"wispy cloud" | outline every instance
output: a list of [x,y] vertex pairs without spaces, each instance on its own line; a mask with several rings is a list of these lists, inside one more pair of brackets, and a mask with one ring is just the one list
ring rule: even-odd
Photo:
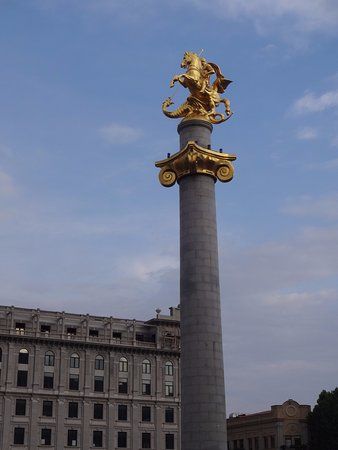
[[0,168],[0,196],[8,196],[13,194],[16,192],[16,188],[13,181],[12,177],[2,170]]
[[134,142],[143,136],[142,130],[126,125],[113,122],[100,128],[99,133],[103,139],[105,139],[108,143],[113,144],[125,144],[129,143]]
[[319,162],[312,164],[308,164],[306,167],[306,169],[310,170],[314,170],[319,171],[317,170],[328,171],[334,171],[338,169],[338,158],[334,158],[329,160]]
[[287,200],[281,211],[286,214],[301,217],[309,217],[329,219],[338,219],[338,193],[331,194],[319,197],[315,197],[307,195]]
[[297,100],[295,102],[292,109],[295,113],[300,114],[321,112],[327,109],[337,107],[338,105],[338,90],[334,90],[332,91],[328,91],[318,96],[311,92],[306,93],[306,94]]
[[318,135],[318,133],[316,129],[312,127],[303,127],[297,131],[297,138],[300,140],[311,140],[315,139]]

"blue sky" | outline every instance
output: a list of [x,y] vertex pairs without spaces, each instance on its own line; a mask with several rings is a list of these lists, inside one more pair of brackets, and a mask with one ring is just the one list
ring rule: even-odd
[[[171,92],[168,81],[178,72],[184,50],[203,51],[206,58],[219,64],[227,77],[235,81],[227,90],[235,115],[225,124],[214,127],[213,146],[237,155],[235,179],[228,185],[217,184],[217,197],[228,412],[253,412],[290,399],[313,404],[322,388],[331,389],[337,385],[338,215],[338,79],[337,48],[338,3],[328,0],[208,0],[0,0],[0,275],[2,304],[124,317],[150,318],[156,309],[178,304],[178,188],[164,189],[159,185],[154,162],[178,150],[177,122],[163,117],[160,104]],[[185,97],[184,88],[177,88],[174,99],[177,106]]]

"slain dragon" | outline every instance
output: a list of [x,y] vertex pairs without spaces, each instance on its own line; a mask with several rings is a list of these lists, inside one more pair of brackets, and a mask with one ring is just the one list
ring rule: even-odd
[[[162,107],[163,113],[170,118],[185,118],[183,120],[200,118],[215,124],[226,121],[232,114],[229,100],[220,96],[232,82],[224,77],[218,65],[207,61],[195,53],[191,52],[185,52],[181,65],[182,68],[186,68],[186,73],[174,76],[170,83],[171,89],[177,81],[184,87],[189,89],[190,95],[184,103],[174,111],[168,111],[168,107],[174,103],[170,97],[163,102]],[[225,106],[225,114],[216,111],[216,107],[222,102]],[[216,75],[214,81],[210,79],[212,75]]]

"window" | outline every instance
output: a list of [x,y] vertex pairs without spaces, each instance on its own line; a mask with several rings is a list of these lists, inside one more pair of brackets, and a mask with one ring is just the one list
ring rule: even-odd
[[128,361],[125,357],[121,357],[119,363],[119,371],[122,372],[128,372]]
[[80,366],[80,359],[78,354],[77,353],[73,353],[70,357],[70,368],[79,368]]
[[234,446],[234,450],[238,450],[238,441],[236,440],[233,441]]
[[47,372],[45,373],[44,374],[44,380],[43,385],[44,389],[53,389],[54,375],[55,374]]
[[119,393],[123,393],[127,394],[128,392],[128,383],[127,379],[119,379],[118,387],[118,391]]
[[69,390],[79,390],[79,375],[77,374],[70,374],[69,379]]
[[44,333],[50,333],[51,329],[51,326],[49,325],[41,324],[40,329],[41,332]]
[[145,422],[150,422],[151,420],[151,407],[149,406],[142,406],[142,421]]
[[298,436],[294,438],[294,442],[295,448],[300,448],[301,446],[301,438]]
[[95,376],[94,379],[94,391],[97,392],[103,392],[104,388],[104,377],[100,376]]
[[16,400],[15,415],[26,415],[26,400],[24,399],[18,399]]
[[292,438],[289,436],[285,436],[285,444],[286,448],[291,448],[292,442]]
[[252,438],[248,438],[248,444],[249,450],[253,450],[253,443]]
[[126,421],[128,418],[128,409],[127,405],[118,405],[118,420],[122,420]]
[[25,328],[25,323],[20,322],[16,322],[15,328],[18,334],[24,334]]
[[270,445],[271,449],[275,449],[275,436],[270,436]]
[[117,339],[121,339],[122,338],[122,334],[121,332],[113,331],[113,338]]
[[20,387],[26,387],[27,385],[28,371],[24,370],[18,370],[17,375],[17,386]]
[[2,350],[0,347],[0,364],[2,361]]
[[127,446],[127,433],[125,432],[120,432],[122,431],[118,432],[118,443],[117,447],[120,448],[126,448]]
[[21,427],[15,427],[14,430],[14,442],[13,440],[14,445],[22,445],[24,444],[25,432],[25,428]]
[[142,449],[146,449],[151,448],[151,433],[145,432],[147,433],[142,433]]
[[67,334],[70,335],[76,335],[76,327],[67,327]]
[[67,443],[68,446],[77,446],[78,436],[78,431],[76,430],[68,430],[68,434]]
[[244,441],[245,440],[241,439],[239,441],[239,446],[240,450],[243,450],[244,448]]
[[43,428],[42,430],[41,428],[41,445],[51,445],[51,434],[52,430],[47,428]]
[[142,363],[142,373],[145,374],[150,374],[151,372],[151,365],[150,361],[146,359]]
[[89,336],[92,337],[98,337],[99,335],[99,334],[98,330],[94,329],[89,329]]
[[167,375],[172,376],[173,374],[173,363],[171,361],[167,361],[165,364],[165,375]]
[[103,435],[102,431],[94,430],[93,433],[93,447],[102,447],[103,443],[103,438],[102,433]]
[[151,393],[151,384],[150,380],[143,380],[142,383],[142,394],[145,395],[150,395]]
[[55,360],[55,356],[53,352],[52,351],[48,351],[45,353],[44,360],[44,366],[54,366]]
[[165,396],[172,397],[173,395],[173,383],[172,381],[168,381],[166,382],[165,383]]
[[93,409],[94,407],[93,414],[93,418],[98,420],[102,420],[103,418],[103,404],[99,403],[95,403]]
[[264,449],[268,449],[269,447],[268,437],[266,436],[263,437],[264,443]]
[[48,400],[44,400],[43,402],[42,415],[48,417],[52,417],[53,413],[53,402]]
[[69,402],[68,405],[68,418],[78,418],[78,403],[76,402]]
[[172,408],[166,408],[165,411],[165,422],[168,423],[173,423],[174,421],[174,409]]
[[29,353],[27,349],[21,349],[19,352],[18,359],[18,363],[21,364],[28,364],[29,360]]
[[170,449],[174,449],[174,434],[166,434],[165,437],[165,449],[172,450]]
[[104,370],[104,358],[102,356],[98,355],[95,359],[95,370]]
[[254,440],[254,446],[255,450],[259,450],[259,437],[255,437]]

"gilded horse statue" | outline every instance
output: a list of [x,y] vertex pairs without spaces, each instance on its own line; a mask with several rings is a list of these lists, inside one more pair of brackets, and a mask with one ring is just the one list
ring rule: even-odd
[[[208,121],[215,124],[223,122],[229,118],[232,114],[229,100],[220,96],[231,82],[224,77],[218,65],[207,61],[195,53],[191,52],[185,52],[181,63],[181,67],[186,69],[186,73],[174,76],[170,83],[171,89],[177,81],[190,91],[190,95],[184,103],[174,111],[168,111],[168,107],[173,104],[171,97],[165,100],[162,105],[163,113],[170,118],[184,118],[184,120],[197,118]],[[216,107],[222,102],[225,106],[225,114],[216,111]],[[212,75],[216,75],[214,81],[210,79]]]

